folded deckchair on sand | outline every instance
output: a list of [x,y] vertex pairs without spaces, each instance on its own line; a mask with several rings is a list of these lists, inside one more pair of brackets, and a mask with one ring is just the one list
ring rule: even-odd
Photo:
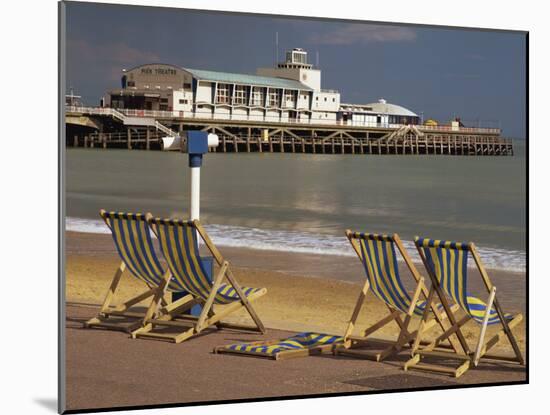
[[[417,345],[425,332],[423,324],[426,319],[424,315],[413,349],[413,356],[405,365],[405,370],[414,369],[446,373],[456,377],[461,375],[473,366],[477,366],[481,359],[514,362],[524,365],[524,360],[515,338],[511,331],[522,319],[522,314],[512,315],[503,312],[496,297],[496,287],[492,284],[473,243],[463,243],[428,239],[415,237],[415,244],[432,282],[429,294],[429,300],[437,296],[452,326],[436,340],[443,340],[455,335],[460,344],[460,349],[454,352],[436,351],[430,346],[419,349]],[[471,252],[473,258],[487,292],[487,303],[469,294],[467,285],[468,279],[468,256]],[[480,332],[475,352],[471,352],[462,330],[463,325],[472,320],[480,325]],[[504,337],[508,338],[514,352],[514,356],[495,355],[486,353]],[[430,356],[437,358],[461,361],[458,367],[452,367],[421,362],[423,358]],[[488,340],[484,342],[487,326],[499,323],[502,325],[502,329]],[[458,321],[450,310],[449,299],[456,303],[466,315]]]
[[[99,327],[131,331],[142,325],[141,324],[146,312],[129,311],[131,307],[154,296],[157,287],[164,284],[167,276],[156,255],[152,241],[151,234],[144,215],[118,212],[107,212],[101,209],[100,214],[110,230],[121,261],[112,281],[103,303],[97,316],[84,323],[84,327]],[[132,298],[117,306],[112,306],[112,302],[119,286],[124,270],[129,270],[131,275],[143,283],[147,288],[144,292]],[[178,287],[169,287],[170,291]]]
[[[355,232],[347,230],[346,235],[360,260],[364,268],[367,278],[356,304],[344,336],[344,344],[335,348],[335,354],[345,354],[380,361],[393,354],[397,353],[405,346],[414,342],[417,331],[409,331],[410,322],[413,315],[423,316],[425,311],[435,317],[425,324],[429,328],[438,323],[442,330],[446,331],[445,318],[439,313],[439,307],[430,301],[422,301],[421,297],[427,299],[428,291],[423,278],[417,270],[397,234],[389,235],[368,234]],[[361,336],[353,336],[355,324],[369,289],[388,308],[389,314],[366,329]],[[370,339],[371,335],[393,321],[399,326],[399,333],[395,341],[390,341],[388,346],[380,352],[365,349],[372,343],[379,343]],[[412,296],[406,290],[400,275],[395,247],[397,248],[414,279],[414,292]],[[454,350],[457,346],[453,339],[449,339],[450,346]],[[436,346],[445,348],[449,346],[439,341]]]
[[230,353],[269,358],[277,360],[308,356],[328,351],[332,351],[335,345],[343,342],[343,337],[327,334],[308,332],[303,332],[288,338],[275,340],[233,344],[225,346],[219,346],[214,349],[214,353]]
[[[168,268],[172,275],[171,283],[189,294],[178,300],[181,304],[174,308],[168,306],[161,310],[157,318],[153,317],[159,306],[158,302],[153,301],[143,322],[143,326],[132,333],[132,337],[144,337],[171,341],[179,343],[214,325],[218,328],[224,327],[265,332],[264,326],[250,303],[268,292],[265,288],[252,288],[242,287],[237,283],[228,263],[215,246],[198,220],[189,221],[153,218],[151,214],[147,214],[147,221],[153,231],[158,237],[161,251],[166,260]],[[199,253],[197,233],[201,238],[219,266],[218,271],[213,281],[209,280]],[[248,313],[256,325],[250,326],[222,323],[222,318],[244,308]],[[182,313],[197,303],[203,308],[198,317]],[[176,329],[178,333],[169,333],[166,329]],[[225,277],[229,283],[222,283]],[[157,297],[162,299],[162,292]],[[158,288],[164,290],[166,286]]]

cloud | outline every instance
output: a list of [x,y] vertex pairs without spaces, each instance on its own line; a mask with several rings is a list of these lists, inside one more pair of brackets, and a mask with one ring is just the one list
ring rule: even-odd
[[129,46],[123,42],[115,42],[107,44],[94,44],[84,40],[75,39],[67,41],[67,54],[69,65],[73,64],[76,67],[90,69],[90,67],[103,72],[107,72],[110,80],[119,80],[122,68],[130,69],[131,67],[146,63],[159,62],[160,58],[157,54],[149,51],[139,49]]
[[393,42],[408,42],[416,40],[416,32],[412,29],[407,27],[384,25],[360,24],[347,24],[341,26],[341,28],[327,32],[322,33],[318,32],[312,33],[309,37],[309,41],[314,44],[337,45],[366,44],[367,43]]

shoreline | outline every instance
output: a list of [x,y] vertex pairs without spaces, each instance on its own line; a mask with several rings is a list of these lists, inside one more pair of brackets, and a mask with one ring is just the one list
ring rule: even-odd
[[[294,253],[304,255],[314,255],[340,257],[356,257],[343,234],[324,233],[318,234],[307,229],[302,231],[294,229],[264,229],[263,224],[255,223],[248,226],[210,224],[206,226],[208,232],[217,245],[226,249],[251,249],[255,251],[287,253]],[[505,248],[494,246],[477,246],[479,252],[487,269],[498,271],[526,273],[526,251],[510,248]],[[102,235],[110,235],[102,220],[71,217],[67,217],[66,232],[87,233]],[[416,254],[416,249],[412,239],[403,239],[404,247],[412,254],[412,259],[421,264],[420,258]]]

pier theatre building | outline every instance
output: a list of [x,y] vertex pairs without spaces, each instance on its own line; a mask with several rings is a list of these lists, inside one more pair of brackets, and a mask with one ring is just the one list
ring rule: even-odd
[[414,125],[420,123],[419,117],[411,111],[400,106],[388,103],[383,99],[373,103],[363,105],[342,103],[340,94],[337,90],[321,89],[321,70],[308,63],[307,52],[298,48],[287,52],[285,61],[272,68],[258,68],[255,75],[241,74],[189,68],[165,64],[145,64],[129,70],[123,70],[120,88],[108,91],[102,102],[103,106],[121,110],[165,111],[172,112],[173,116],[207,119],[245,121],[318,124],[341,124],[362,126],[393,125]]

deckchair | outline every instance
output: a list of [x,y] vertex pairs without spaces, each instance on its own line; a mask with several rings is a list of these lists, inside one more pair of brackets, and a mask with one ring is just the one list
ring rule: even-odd
[[[250,303],[268,292],[265,288],[254,288],[242,287],[237,283],[228,263],[215,246],[198,220],[189,221],[155,218],[150,214],[146,214],[147,222],[159,239],[161,251],[166,260],[173,282],[181,291],[190,293],[178,301],[188,300],[187,304],[173,309],[166,307],[157,318],[153,317],[159,306],[158,302],[152,302],[143,323],[142,327],[132,332],[132,336],[165,340],[179,343],[199,333],[211,326],[232,328],[256,331],[264,333],[266,329]],[[201,238],[219,266],[218,272],[212,282],[208,278],[199,251],[197,233]],[[254,322],[255,326],[250,326],[222,323],[221,319],[243,308],[246,310]],[[196,304],[202,305],[202,309],[199,317],[181,313]],[[177,333],[166,332],[167,328],[178,329]],[[225,277],[229,283],[222,283]],[[162,292],[157,297],[162,299]]]
[[275,340],[232,344],[224,346],[219,346],[214,348],[214,353],[230,353],[280,360],[300,357],[304,357],[331,351],[338,344],[342,342],[342,337],[323,333],[301,332],[288,338]]
[[[443,340],[452,336],[457,338],[460,344],[460,349],[454,353],[435,351],[429,346],[418,349],[417,344],[425,331],[425,315],[423,317],[413,349],[412,357],[405,365],[405,369],[415,369],[449,374],[457,378],[473,366],[477,366],[482,358],[492,360],[514,362],[524,365],[524,360],[515,338],[511,330],[522,321],[522,314],[511,315],[502,311],[496,296],[496,288],[490,280],[474,244],[429,239],[416,237],[415,244],[432,282],[429,294],[429,300],[437,296],[452,326],[436,340]],[[469,294],[467,285],[468,279],[468,257],[471,253],[488,295],[486,302]],[[480,325],[480,332],[474,353],[471,351],[462,331],[462,326],[472,320]],[[514,357],[486,353],[504,337],[508,338],[514,352]],[[421,359],[426,356],[461,361],[457,367],[451,367],[422,362]],[[458,321],[450,311],[449,299],[460,307],[466,315]],[[490,339],[485,341],[487,325],[502,324],[502,329]]]
[[[121,261],[120,265],[116,271],[107,293],[97,316],[84,323],[84,327],[101,327],[131,332],[141,325],[146,312],[136,312],[130,310],[133,306],[154,296],[157,288],[166,284],[169,279],[169,273],[164,271],[157,257],[152,241],[151,234],[144,215],[139,213],[108,212],[101,210],[100,215],[110,230]],[[131,275],[143,283],[147,288],[144,292],[116,306],[111,304],[119,287],[122,275],[128,269]],[[178,287],[171,283],[167,290],[177,291]],[[159,301],[166,305],[162,297]]]
[[[404,346],[412,344],[416,336],[416,331],[410,333],[409,326],[413,315],[423,316],[425,310],[432,312],[435,318],[425,324],[429,327],[439,324],[442,330],[446,330],[444,318],[440,314],[437,306],[430,301],[422,301],[420,297],[427,298],[428,290],[424,283],[424,279],[417,270],[397,234],[389,235],[369,234],[354,232],[347,230],[346,235],[356,253],[363,265],[367,278],[357,301],[344,336],[344,344],[335,348],[335,354],[345,354],[380,361],[400,351]],[[361,336],[353,336],[354,327],[367,293],[369,289],[389,309],[389,314],[365,330]],[[364,349],[372,341],[368,338],[374,333],[393,321],[398,324],[400,330],[397,339],[389,342],[389,346],[377,353]],[[405,288],[400,275],[395,247],[397,248],[414,279],[415,285],[414,292],[411,297]],[[450,347],[454,350],[457,346],[452,338],[449,345],[438,342],[437,347],[445,348]]]

